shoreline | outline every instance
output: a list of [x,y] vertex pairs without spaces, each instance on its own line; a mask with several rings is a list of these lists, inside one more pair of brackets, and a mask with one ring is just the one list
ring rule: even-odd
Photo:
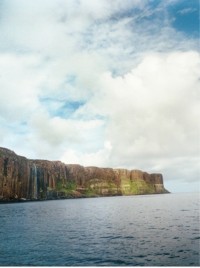
[[0,205],[3,204],[9,204],[20,203],[37,202],[50,201],[61,200],[78,199],[94,198],[111,197],[115,197],[124,196],[122,197],[131,196],[141,196],[156,195],[171,194],[171,192],[165,192],[163,193],[153,193],[141,194],[137,194],[131,195],[133,194],[127,195],[113,195],[97,196],[99,195],[93,196],[78,196],[76,197],[72,196],[60,198],[42,199],[26,199],[22,198],[20,199],[4,200],[0,200]]

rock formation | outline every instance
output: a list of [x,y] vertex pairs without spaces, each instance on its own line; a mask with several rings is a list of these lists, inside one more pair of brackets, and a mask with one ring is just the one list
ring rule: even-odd
[[150,174],[137,170],[115,169],[110,168],[84,167],[80,165],[70,164],[65,164],[59,161],[35,160],[30,160],[24,157],[19,156],[12,151],[0,147],[0,201],[23,200],[35,200],[58,199],[64,198],[87,197],[103,196],[126,195],[145,194],[168,193],[168,191],[164,188],[162,174]]

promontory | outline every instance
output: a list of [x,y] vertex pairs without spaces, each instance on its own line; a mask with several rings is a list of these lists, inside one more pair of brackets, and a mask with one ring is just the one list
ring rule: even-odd
[[89,197],[111,196],[124,195],[155,194],[168,193],[168,192],[164,187],[162,174],[157,173],[151,174],[140,170],[114,169],[110,168],[86,167],[76,164],[65,164],[59,161],[35,160],[25,158],[8,149],[0,147],[0,201],[10,201],[62,199],[68,198]]

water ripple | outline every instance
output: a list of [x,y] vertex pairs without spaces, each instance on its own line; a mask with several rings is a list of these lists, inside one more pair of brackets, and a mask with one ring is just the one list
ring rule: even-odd
[[196,215],[195,195],[158,195],[153,197],[125,197],[73,200],[67,200],[0,205],[0,214],[1,218],[0,225],[0,265],[7,266],[164,266],[199,266],[199,219]]

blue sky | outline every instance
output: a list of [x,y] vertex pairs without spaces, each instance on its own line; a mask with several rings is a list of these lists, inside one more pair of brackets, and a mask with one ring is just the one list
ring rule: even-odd
[[173,15],[174,19],[174,20],[172,24],[175,29],[184,33],[190,37],[197,38],[199,38],[199,1],[194,0],[188,1],[185,0],[178,2],[174,5],[170,7],[169,11],[172,17]]
[[200,68],[199,45],[199,0],[117,0],[113,1],[101,0],[28,0],[0,0],[0,86],[1,90],[0,109],[0,130],[1,146],[9,148],[20,154],[30,158],[39,158],[53,160],[60,160],[66,163],[75,163],[105,167],[140,169],[150,172],[163,172],[166,188],[173,192],[195,191],[199,189],[199,127],[198,120],[200,111],[199,98],[199,78]]

